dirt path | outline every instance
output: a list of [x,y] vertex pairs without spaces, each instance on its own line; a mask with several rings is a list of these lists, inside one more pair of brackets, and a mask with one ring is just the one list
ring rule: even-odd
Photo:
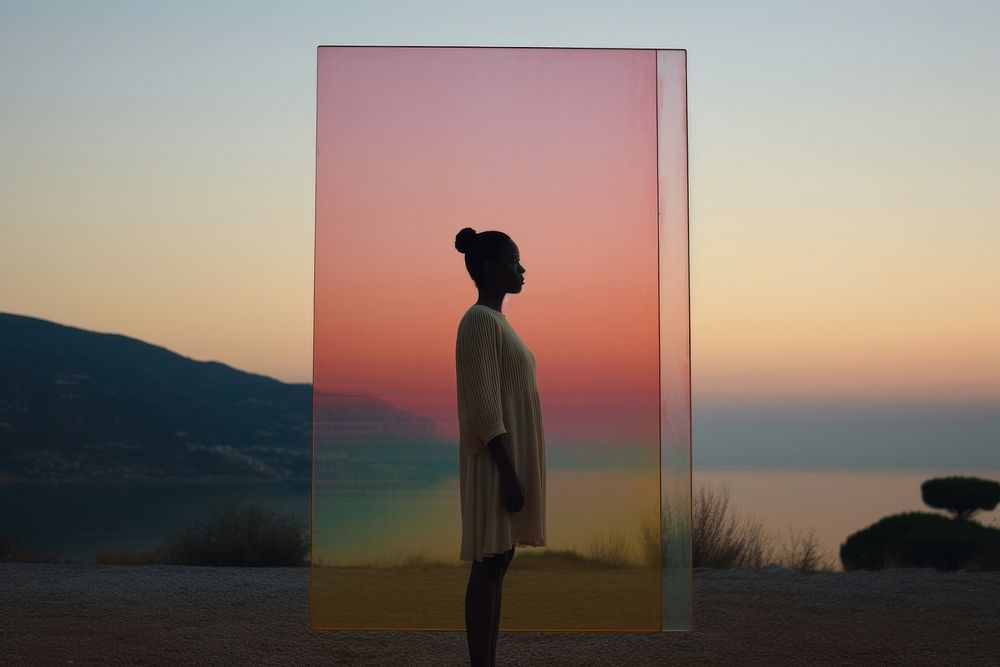
[[[468,664],[464,632],[359,632],[315,631],[308,628],[309,568],[223,568],[0,563],[0,663],[153,664],[187,663],[453,665]],[[1000,656],[1000,573],[940,573],[928,569],[822,575],[804,575],[776,568],[754,572],[697,569],[692,633],[589,632],[585,633],[501,632],[497,648],[499,665],[661,665],[670,663],[931,664],[999,664]]]

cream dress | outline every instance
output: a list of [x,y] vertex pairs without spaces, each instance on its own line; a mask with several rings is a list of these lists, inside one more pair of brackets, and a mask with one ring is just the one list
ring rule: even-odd
[[[456,371],[460,442],[459,454],[462,531],[460,559],[472,561],[507,551],[514,546],[546,546],[545,516],[546,498],[545,445],[541,409],[535,378],[535,358],[502,313],[487,306],[473,304],[459,322],[456,345]],[[524,489],[524,505],[520,511],[511,514],[503,507],[499,469],[486,445],[493,437],[509,432],[508,457]]]

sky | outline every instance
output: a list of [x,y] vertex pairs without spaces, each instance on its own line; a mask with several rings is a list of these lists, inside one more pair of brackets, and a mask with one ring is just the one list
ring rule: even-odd
[[990,2],[602,2],[242,3],[10,2],[0,0],[0,309],[88,329],[129,335],[183,354],[298,383],[311,379],[317,46],[321,44],[551,46],[687,49],[688,79],[692,389],[696,406],[776,406],[789,402],[996,407],[1000,401],[1000,131],[1000,42],[994,38],[1000,6]]

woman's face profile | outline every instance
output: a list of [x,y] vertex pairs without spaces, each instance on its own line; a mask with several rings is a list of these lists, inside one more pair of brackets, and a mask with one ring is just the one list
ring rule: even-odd
[[[487,274],[490,278],[493,288],[502,293],[517,293],[521,291],[524,281],[523,275],[525,271],[520,262],[519,250],[516,244],[510,242],[502,250],[498,259],[494,261],[487,260]],[[492,274],[488,271],[491,264],[493,268]]]

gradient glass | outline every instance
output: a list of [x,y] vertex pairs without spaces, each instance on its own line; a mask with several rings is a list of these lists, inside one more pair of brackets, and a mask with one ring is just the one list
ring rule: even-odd
[[691,439],[685,50],[557,48],[326,46],[318,48],[312,525],[310,624],[314,629],[464,630],[464,596],[472,562],[459,560],[461,530],[455,348],[458,321],[479,295],[453,242],[460,228],[506,231],[518,245],[526,281],[521,293],[506,295],[502,312],[535,356],[546,439],[546,522],[548,547],[519,547],[503,582],[502,631],[688,631],[691,623]]

